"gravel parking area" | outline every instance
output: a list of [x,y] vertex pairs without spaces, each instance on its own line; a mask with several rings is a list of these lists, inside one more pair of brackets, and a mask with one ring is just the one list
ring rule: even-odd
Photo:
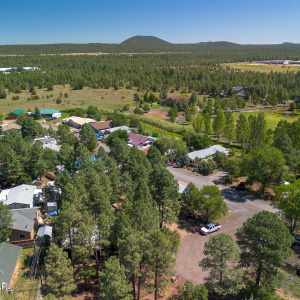
[[[236,188],[227,186],[221,184],[221,179],[227,174],[221,171],[209,176],[197,176],[191,173],[178,169],[168,167],[169,171],[173,174],[176,180],[183,181],[187,183],[192,182],[200,189],[204,185],[209,185],[216,184],[221,190],[229,209],[229,213],[219,221],[222,225],[222,229],[217,233],[212,233],[212,235],[222,233],[230,234],[234,239],[237,228],[240,228],[247,219],[260,211],[265,210],[276,212],[276,210],[266,202],[252,197],[248,195],[243,191],[236,190]],[[193,233],[183,230],[179,227],[179,231],[181,238],[181,245],[177,256],[176,265],[176,270],[178,275],[185,280],[189,280],[195,284],[203,283],[204,278],[207,274],[198,266],[198,262],[204,258],[203,252],[205,242],[209,240],[210,235],[204,236],[199,233]],[[177,229],[179,226],[173,225],[171,229]]]

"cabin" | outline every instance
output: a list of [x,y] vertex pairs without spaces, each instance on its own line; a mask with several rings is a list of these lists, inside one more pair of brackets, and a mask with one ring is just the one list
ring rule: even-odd
[[221,152],[226,154],[227,156],[229,153],[229,149],[219,145],[214,145],[208,148],[199,150],[189,153],[188,154],[189,159],[190,161],[190,165],[194,166],[195,164],[195,160],[196,158],[205,159],[211,158],[216,152]]
[[13,119],[17,119],[19,115],[22,115],[20,114],[24,113],[24,111],[19,109],[17,110],[16,110],[12,112],[7,114],[8,118],[12,120]]

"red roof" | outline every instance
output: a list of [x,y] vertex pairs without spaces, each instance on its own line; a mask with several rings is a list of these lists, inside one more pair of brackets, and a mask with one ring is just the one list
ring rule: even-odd
[[128,138],[128,143],[133,145],[138,146],[142,145],[146,142],[149,141],[153,141],[155,140],[145,136],[143,136],[129,132],[127,132],[128,136],[129,140]]

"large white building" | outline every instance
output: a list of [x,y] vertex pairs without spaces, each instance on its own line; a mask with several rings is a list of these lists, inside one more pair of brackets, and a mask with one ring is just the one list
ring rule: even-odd
[[229,150],[226,148],[222,146],[218,145],[214,145],[208,148],[195,151],[188,154],[188,156],[190,160],[190,164],[194,165],[195,160],[197,157],[201,159],[205,159],[209,158],[215,154],[217,152],[225,153],[226,155],[229,154]]

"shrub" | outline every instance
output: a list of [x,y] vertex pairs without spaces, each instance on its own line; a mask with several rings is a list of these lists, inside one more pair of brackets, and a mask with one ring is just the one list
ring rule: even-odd
[[62,102],[63,101],[59,98],[57,99],[56,100],[56,104],[61,104]]

